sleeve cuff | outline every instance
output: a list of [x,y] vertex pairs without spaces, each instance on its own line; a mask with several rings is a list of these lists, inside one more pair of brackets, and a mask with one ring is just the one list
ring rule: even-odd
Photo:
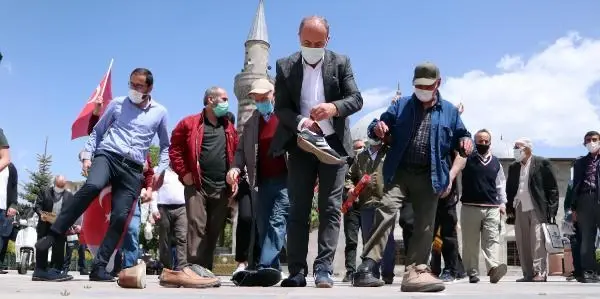
[[92,157],[91,153],[84,151],[82,153],[81,151],[80,158],[82,160],[91,160],[91,155]]
[[298,124],[297,129],[299,132],[300,130],[301,132],[304,122],[309,119],[305,117],[306,118],[302,118]]

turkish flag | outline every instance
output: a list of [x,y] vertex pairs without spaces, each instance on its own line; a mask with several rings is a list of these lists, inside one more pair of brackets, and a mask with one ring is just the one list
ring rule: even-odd
[[[103,189],[98,197],[92,201],[84,213],[83,218],[80,236],[80,242],[87,245],[93,256],[96,256],[99,248],[109,228],[111,214],[112,188],[110,185]],[[134,213],[136,203],[135,201],[130,212],[116,249],[120,248],[124,236]],[[107,266],[107,271],[112,271],[116,250],[113,253]]]
[[101,113],[112,99],[111,76],[111,72],[112,68],[113,60],[111,60],[108,70],[90,97],[80,113],[72,125],[72,140],[81,137],[88,136],[88,127],[90,116],[91,116],[95,106],[95,100],[98,98],[102,98],[103,104]]

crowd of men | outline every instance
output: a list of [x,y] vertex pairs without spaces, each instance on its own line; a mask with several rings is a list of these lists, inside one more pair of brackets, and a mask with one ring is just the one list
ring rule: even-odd
[[[306,277],[311,271],[317,288],[332,288],[333,262],[342,218],[341,202],[355,191],[364,175],[371,177],[351,209],[343,215],[347,239],[355,239],[360,226],[364,243],[360,266],[355,266],[356,246],[346,248],[348,274],[344,278],[356,287],[377,287],[394,282],[394,250],[393,228],[398,218],[403,228],[407,262],[400,290],[407,292],[443,292],[444,283],[465,277],[472,283],[480,282],[480,276],[489,276],[490,283],[498,283],[508,271],[500,256],[501,223],[513,220],[524,282],[546,282],[548,273],[543,224],[553,222],[557,214],[559,193],[556,177],[549,161],[533,154],[533,143],[527,137],[514,141],[514,159],[506,178],[499,160],[491,153],[492,134],[483,128],[472,136],[461,120],[462,109],[445,100],[438,90],[442,82],[438,67],[431,63],[419,64],[414,70],[412,95],[394,100],[385,113],[368,126],[368,140],[353,140],[349,128],[349,118],[364,106],[348,57],[326,49],[329,38],[329,24],[323,17],[306,17],[299,26],[300,51],[277,61],[275,80],[257,79],[248,94],[256,102],[256,110],[244,125],[241,137],[229,112],[229,98],[226,89],[214,86],[205,91],[201,112],[181,119],[169,135],[165,108],[150,95],[154,84],[152,72],[140,67],[130,74],[129,95],[113,99],[107,106],[96,109],[90,123],[90,136],[80,157],[87,182],[73,195],[64,191],[64,177],[56,177],[54,186],[43,193],[37,211],[52,211],[57,215],[53,225],[41,218],[35,280],[61,281],[73,278],[64,271],[64,261],[60,257],[47,264],[47,249],[63,253],[66,235],[79,232],[82,213],[109,183],[112,187],[112,210],[109,229],[95,256],[89,277],[93,281],[113,281],[119,269],[136,265],[141,203],[152,202],[152,218],[159,226],[160,259],[165,266],[159,284],[165,287],[207,288],[221,285],[212,272],[215,248],[231,206],[240,206],[240,222],[238,236],[247,240],[238,244],[238,272],[253,285],[292,287],[306,287]],[[600,221],[597,190],[600,134],[594,131],[585,134],[584,143],[590,153],[575,162],[570,209],[578,226],[581,258],[576,275],[581,282],[597,282],[593,240]],[[9,190],[0,189],[0,220],[14,216],[16,200],[12,186],[14,166],[9,167],[8,143],[0,130],[0,185]],[[310,216],[317,183],[318,251],[310,272],[307,262]],[[160,156],[156,169],[148,164],[148,150],[155,135],[159,138]],[[112,253],[119,248],[122,267],[110,272],[106,268]],[[456,203],[461,201],[462,256],[459,252],[456,228],[458,221]],[[289,276],[282,278],[279,255],[285,245]],[[480,247],[484,256],[487,273],[478,273]],[[299,141],[310,144],[310,152],[298,146]],[[338,157],[342,163],[332,163],[330,157]],[[128,240],[117,248],[122,235]],[[460,175],[462,191],[456,191]]]

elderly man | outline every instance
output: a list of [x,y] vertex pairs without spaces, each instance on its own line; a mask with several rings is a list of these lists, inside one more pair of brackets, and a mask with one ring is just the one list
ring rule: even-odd
[[[38,240],[43,239],[51,233],[51,227],[57,215],[58,216],[70,206],[74,204],[74,199],[73,195],[69,190],[65,190],[66,181],[64,176],[59,175],[54,178],[54,186],[49,188],[45,188],[36,200],[35,210],[40,218],[37,227],[37,232]],[[34,272],[32,276],[32,281],[64,281],[74,278],[63,271],[64,263],[65,239],[59,238],[52,244],[52,255],[50,268],[48,268],[48,250],[37,250],[36,255],[36,264]]]
[[36,245],[37,250],[47,250],[56,240],[63,239],[66,232],[84,212],[92,202],[109,183],[112,185],[112,207],[109,229],[96,255],[90,277],[91,281],[114,281],[113,277],[105,270],[110,258],[117,246],[127,223],[127,219],[140,193],[142,182],[141,178],[147,153],[154,137],[158,134],[160,149],[159,173],[168,166],[168,153],[169,143],[167,125],[167,109],[150,96],[154,82],[152,73],[146,68],[137,68],[129,76],[129,96],[113,99],[107,107],[89,138],[82,155],[82,172],[88,176],[86,182],[75,195],[74,203],[65,207],[64,211],[58,217],[52,227],[48,236],[40,240]]
[[491,154],[490,148],[491,144],[491,134],[487,129],[481,129],[475,135],[475,140],[477,153],[468,158],[462,174],[462,197],[461,222],[463,246],[463,259],[470,283],[479,283],[479,256],[480,248],[483,252],[488,275],[491,283],[496,283],[507,273],[507,265],[500,262],[500,237],[502,216],[506,214],[505,174],[501,164],[497,157]]
[[300,24],[299,35],[301,50],[285,58],[279,59],[276,64],[275,111],[280,121],[271,146],[271,153],[275,156],[282,156],[287,152],[288,158],[290,203],[287,246],[289,277],[282,282],[283,287],[306,287],[305,277],[308,273],[307,253],[309,230],[309,219],[317,176],[320,191],[318,195],[319,216],[318,253],[313,265],[313,271],[317,288],[329,288],[334,285],[330,275],[334,272],[332,266],[339,233],[340,221],[340,212],[345,175],[348,167],[345,163],[331,165],[320,162],[316,155],[302,150],[297,144],[297,137],[300,131],[304,135],[311,135],[319,142],[313,147],[340,156],[354,156],[348,117],[362,109],[363,100],[355,82],[350,62],[348,57],[325,49],[329,40],[329,24],[325,18],[313,16],[304,18]]
[[571,209],[574,213],[577,224],[577,229],[580,236],[579,244],[580,250],[579,254],[581,270],[579,274],[579,281],[585,283],[592,283],[600,281],[597,264],[595,256],[597,231],[600,227],[600,202],[598,198],[599,171],[600,155],[600,134],[596,131],[588,131],[584,137],[584,145],[588,151],[587,155],[577,159],[573,168],[573,187],[574,199],[571,204]]
[[553,221],[558,211],[559,195],[557,182],[553,168],[550,162],[545,158],[533,155],[533,144],[529,138],[519,138],[514,145],[514,161],[509,167],[506,184],[507,204],[507,213],[510,218],[515,218],[515,235],[519,258],[524,277],[516,281],[521,282],[545,282],[547,278],[547,254],[542,224]]
[[471,153],[473,145],[470,134],[462,123],[458,109],[451,103],[443,99],[438,90],[441,83],[439,68],[431,63],[422,63],[415,68],[413,80],[414,92],[411,96],[395,101],[378,120],[374,120],[368,129],[369,137],[376,140],[387,138],[391,139],[390,147],[383,165],[383,173],[385,188],[383,197],[376,208],[372,234],[363,249],[363,262],[354,277],[353,286],[382,286],[383,282],[372,276],[372,270],[381,259],[396,218],[396,214],[404,201],[411,202],[414,213],[414,232],[408,248],[408,266],[402,281],[401,290],[405,292],[437,292],[445,289],[443,282],[430,274],[427,264],[430,256],[433,237],[433,229],[439,198],[447,196],[452,191],[452,182],[462,169],[463,163],[453,163],[451,169],[450,158],[453,151],[459,151],[463,157]]
[[[232,195],[231,188],[226,181],[226,175],[228,170],[234,162],[234,156],[238,141],[236,129],[227,116],[229,105],[228,93],[223,88],[214,86],[205,91],[203,101],[205,107],[200,113],[188,116],[181,120],[174,129],[172,133],[169,154],[172,168],[185,187],[184,192],[188,225],[187,236],[187,262],[212,270],[214,253],[219,236],[224,226],[228,211],[229,201]],[[196,287],[206,287],[220,283],[212,278],[202,278],[194,277]],[[192,274],[187,267],[171,274],[185,277]],[[165,280],[164,284],[173,284],[169,281],[172,276],[176,285],[180,284],[179,279],[170,275],[162,276]]]
[[253,191],[252,197],[256,198],[255,221],[257,223],[258,237],[256,241],[261,249],[256,275],[249,271],[242,271],[235,274],[233,279],[245,285],[273,286],[281,280],[279,254],[285,242],[286,225],[289,205],[287,180],[288,172],[285,156],[273,157],[269,155],[269,149],[274,137],[276,129],[280,121],[278,116],[274,114],[274,101],[273,93],[274,87],[267,79],[259,79],[253,82],[249,95],[256,102],[256,110],[245,124],[242,138],[236,152],[234,166],[229,172],[227,178],[228,183],[236,186],[243,170],[247,170],[250,189],[258,191]]

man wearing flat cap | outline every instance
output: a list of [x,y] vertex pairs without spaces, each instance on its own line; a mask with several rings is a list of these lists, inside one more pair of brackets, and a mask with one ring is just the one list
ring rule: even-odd
[[414,92],[409,96],[395,101],[379,119],[372,122],[368,129],[369,138],[378,140],[390,138],[388,154],[383,166],[384,194],[376,208],[371,238],[364,245],[362,257],[363,261],[354,276],[353,285],[363,287],[384,285],[381,281],[373,277],[371,268],[382,259],[382,254],[395,221],[396,215],[403,202],[411,202],[414,213],[414,231],[408,250],[408,266],[402,281],[401,290],[405,292],[439,292],[445,289],[442,281],[432,276],[427,265],[430,256],[435,218],[439,199],[447,196],[452,190],[452,183],[464,166],[464,163],[451,163],[451,154],[458,152],[464,157],[472,152],[473,146],[471,135],[465,127],[456,106],[443,98],[438,90],[441,83],[439,68],[431,63],[422,63],[415,68],[413,80]]
[[252,197],[257,205],[255,214],[258,236],[255,240],[261,249],[260,257],[257,266],[259,285],[268,286],[277,284],[281,277],[279,255],[285,241],[286,228],[289,202],[287,184],[287,168],[285,155],[277,156],[269,155],[269,151],[274,134],[279,123],[279,119],[274,113],[274,86],[268,79],[258,79],[252,83],[249,95],[255,102],[257,108],[245,124],[242,137],[236,151],[233,167],[228,171],[227,181],[232,187],[236,185],[243,171],[247,172],[248,182],[252,191]]
[[507,202],[506,206],[508,218],[515,218],[515,231],[516,243],[523,274],[523,278],[517,280],[517,282],[545,282],[548,274],[547,261],[548,256],[545,246],[545,239],[541,224],[553,221],[558,211],[559,197],[558,187],[555,173],[551,164],[548,160],[542,157],[533,155],[533,145],[531,140],[527,138],[520,138],[514,142],[514,155],[515,161],[509,166],[506,187]]

